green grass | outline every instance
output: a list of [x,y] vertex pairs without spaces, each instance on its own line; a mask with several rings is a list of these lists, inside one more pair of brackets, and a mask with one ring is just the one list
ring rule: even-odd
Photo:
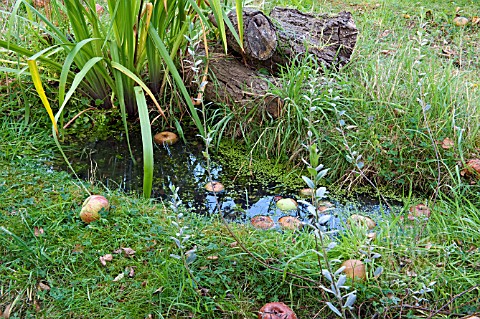
[[[341,186],[369,184],[354,172],[354,166],[348,162],[345,142],[363,156],[364,174],[378,185],[385,185],[407,193],[412,188],[422,192],[432,192],[439,182],[444,186],[453,183],[448,172],[457,165],[461,168],[467,159],[479,156],[480,140],[479,79],[480,27],[469,25],[464,28],[453,26],[457,6],[460,14],[470,18],[479,14],[476,1],[459,1],[452,3],[428,1],[418,5],[411,1],[279,1],[255,2],[262,4],[266,11],[277,5],[288,5],[322,13],[337,13],[342,10],[350,10],[359,30],[359,38],[350,64],[338,72],[328,72],[322,75],[312,62],[301,61],[298,66],[286,69],[282,76],[282,89],[275,88],[272,92],[288,100],[283,116],[276,120],[263,119],[262,125],[256,125],[255,121],[245,124],[242,118],[227,111],[230,120],[226,129],[221,123],[217,127],[219,135],[241,132],[245,142],[255,155],[290,161],[294,167],[303,155],[302,144],[309,141],[308,130],[316,132],[316,141],[322,151],[322,163],[330,163],[330,182]],[[445,138],[453,139],[455,146],[444,150],[440,145]],[[343,131],[346,139],[339,130],[339,111],[345,111]],[[444,52],[454,52],[450,57]]]
[[[329,298],[307,281],[267,269],[242,251],[216,216],[202,217],[180,209],[185,215],[180,220],[169,218],[175,214],[161,203],[153,203],[140,197],[85,184],[91,192],[103,194],[109,198],[113,208],[98,221],[86,226],[78,217],[82,201],[89,195],[67,173],[51,171],[48,167],[51,152],[41,152],[51,143],[43,128],[35,124],[24,130],[3,117],[0,162],[0,275],[0,311],[11,305],[12,318],[102,318],[142,318],[151,314],[156,318],[255,318],[255,312],[266,302],[280,300],[292,307],[300,318],[311,318],[316,314],[324,318],[335,318],[325,304]],[[394,318],[400,313],[412,318],[422,318],[442,307],[443,314],[466,314],[480,311],[477,285],[480,280],[480,235],[477,230],[480,225],[479,190],[477,186],[459,186],[453,197],[442,196],[434,207],[429,223],[401,221],[411,203],[405,200],[405,211],[398,216],[386,216],[378,222],[376,242],[368,243],[363,229],[348,229],[334,238],[338,245],[328,253],[336,269],[339,261],[353,258],[366,259],[365,252],[378,253],[382,256],[367,264],[369,279],[363,283],[356,283],[358,298],[354,308],[361,318],[371,318],[376,312],[387,318]],[[310,280],[319,280],[319,270],[314,252],[314,236],[305,230],[299,233],[255,230],[248,225],[230,224],[234,232],[251,252],[268,264],[302,276]],[[196,247],[197,258],[188,265],[196,282],[190,280],[184,264],[172,256],[181,254],[171,237],[177,237],[178,227],[171,221],[178,221],[190,238],[184,243],[185,251]],[[122,247],[135,249],[134,257],[112,253]],[[108,253],[113,254],[113,260],[103,267],[98,259]],[[378,280],[371,275],[378,266],[385,268]],[[122,272],[124,279],[113,281]],[[134,271],[134,277],[128,277],[131,267]],[[464,292],[455,300],[451,297]]]
[[[480,312],[479,286],[480,276],[480,189],[478,181],[462,179],[455,165],[472,156],[478,156],[479,89],[473,85],[478,83],[478,28],[457,29],[450,24],[457,5],[469,16],[475,15],[475,1],[459,1],[454,4],[431,1],[420,7],[407,2],[382,1],[378,7],[372,2],[347,1],[362,33],[351,65],[337,74],[328,74],[320,83],[314,67],[306,63],[300,69],[312,91],[288,82],[299,69],[289,69],[284,78],[288,89],[280,93],[292,100],[289,116],[268,127],[250,127],[251,140],[246,140],[247,147],[276,161],[291,157],[299,162],[301,143],[308,142],[308,123],[319,122],[310,127],[321,151],[320,161],[330,170],[327,176],[331,181],[343,181],[343,186],[358,183],[358,175],[352,172],[355,166],[346,160],[347,151],[344,142],[363,155],[363,171],[379,185],[405,186],[404,210],[397,216],[386,215],[376,220],[377,240],[368,243],[363,229],[347,229],[333,237],[338,245],[327,254],[336,270],[343,260],[354,258],[364,260],[377,252],[380,256],[367,264],[368,281],[353,284],[358,296],[353,309],[358,318],[428,318],[455,318]],[[106,195],[113,207],[102,219],[87,226],[79,218],[81,204],[88,195],[78,181],[65,172],[54,172],[50,168],[54,145],[49,124],[31,83],[1,74],[0,82],[0,312],[10,308],[10,318],[147,318],[150,314],[154,318],[256,318],[258,309],[266,302],[283,301],[295,311],[299,318],[336,318],[325,302],[335,300],[311,284],[320,279],[313,234],[305,230],[298,233],[256,230],[248,225],[231,224],[234,233],[254,255],[267,264],[307,278],[299,280],[287,273],[274,271],[257,262],[241,249],[217,216],[202,217],[180,209],[185,216],[177,221],[168,205],[143,199],[140,195],[123,193],[82,182],[90,192]],[[438,148],[441,164],[441,188],[436,200],[425,201],[433,210],[429,220],[408,221],[408,207],[418,203],[410,188],[431,190],[437,186],[436,152],[431,140],[439,141],[451,137],[456,143],[453,149]],[[75,132],[86,138],[92,130],[101,130],[111,113],[100,113],[94,116],[87,113],[76,122]],[[195,247],[197,258],[186,266],[172,255],[183,255],[171,237],[178,237],[179,227],[187,227],[184,252]],[[345,7],[345,2],[316,2],[314,9],[323,12],[337,12]],[[462,54],[463,65],[458,66],[459,56],[448,59],[438,55],[445,44]],[[112,253],[121,247],[135,249],[134,257]],[[103,267],[98,258],[110,253],[114,259]],[[309,97],[318,108],[313,112],[305,112]],[[417,98],[432,105],[424,115]],[[434,21],[423,25],[427,10],[432,10]],[[311,2],[299,1],[293,5],[310,9]],[[81,110],[89,103],[73,97]],[[372,275],[379,266],[384,272],[377,279]],[[343,133],[336,130],[340,119],[344,119]],[[233,163],[241,162],[236,154],[230,154]],[[318,89],[326,82],[331,91]],[[381,50],[393,50],[395,54],[385,55]],[[420,53],[424,55],[419,63],[415,63]],[[340,116],[334,109],[347,111]],[[121,280],[113,281],[120,274],[125,275]],[[55,88],[46,93],[55,96]],[[393,32],[380,37],[387,29]],[[419,39],[418,30],[427,44]],[[265,154],[265,146],[273,151]]]

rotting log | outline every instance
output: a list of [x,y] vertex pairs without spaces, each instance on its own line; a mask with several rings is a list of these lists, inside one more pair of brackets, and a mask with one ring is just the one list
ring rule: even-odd
[[[308,14],[295,9],[275,7],[268,17],[257,10],[246,8],[243,13],[244,25],[244,53],[229,30],[227,41],[230,48],[239,54],[255,68],[265,68],[270,70],[274,73],[278,72],[279,67],[289,65],[297,58],[301,58],[308,54],[320,64],[328,68],[340,68],[349,62],[357,40],[358,31],[350,12],[341,12],[336,16]],[[230,11],[228,16],[234,27],[238,30],[236,11]],[[274,37],[272,29],[276,31]],[[270,52],[273,47],[274,51]]]
[[[243,12],[244,26],[244,33],[243,52],[232,34],[227,30],[227,42],[231,50],[227,55],[219,44],[208,47],[209,54],[205,53],[205,48],[200,44],[195,51],[195,62],[191,56],[187,56],[184,76],[191,89],[202,91],[204,101],[208,102],[221,103],[227,104],[234,113],[245,115],[255,113],[257,118],[266,114],[274,118],[281,117],[284,103],[280,97],[269,94],[269,85],[279,86],[279,82],[275,77],[279,69],[293,63],[295,59],[310,56],[321,65],[325,67],[338,69],[348,63],[356,43],[358,32],[350,12],[342,12],[334,16],[307,14],[294,9],[282,8],[277,7],[272,10],[269,17],[257,10],[246,7]],[[206,79],[206,85],[199,84],[202,80],[192,81],[200,76],[195,76],[198,59],[204,59],[203,67],[208,64],[208,75]],[[238,29],[236,13],[232,11],[228,16],[234,27]],[[259,73],[260,68],[269,70],[272,75],[268,76]],[[254,116],[249,116],[246,120],[250,120]]]
[[[255,70],[248,67],[240,61],[233,57],[225,54],[223,48],[219,45],[209,46],[207,59],[205,51],[200,45],[195,52],[195,62],[190,55],[185,61],[185,66],[183,71],[185,82],[192,89],[197,90],[202,87],[204,101],[210,101],[216,103],[223,103],[229,106],[231,110],[239,115],[246,115],[250,114],[250,118],[266,115],[276,119],[279,116],[284,103],[282,99],[277,96],[268,93],[269,89],[269,83],[278,86],[277,80],[273,77],[262,75]],[[202,76],[201,72],[194,72],[197,68],[202,70],[208,62],[208,70],[207,83],[200,84]],[[198,65],[195,63],[201,59],[205,63]]]

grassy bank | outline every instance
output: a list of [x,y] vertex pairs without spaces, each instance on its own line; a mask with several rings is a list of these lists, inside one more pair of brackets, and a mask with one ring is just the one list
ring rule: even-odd
[[[350,64],[338,72],[322,72],[308,60],[299,61],[301,65],[285,70],[281,89],[273,92],[287,99],[282,118],[258,126],[254,123],[242,124],[242,118],[228,112],[232,131],[237,133],[240,129],[247,144],[257,155],[286,160],[290,159],[292,165],[301,164],[302,143],[309,143],[308,130],[313,131],[322,153],[322,161],[331,167],[329,181],[341,186],[369,184],[365,178],[359,178],[357,167],[346,158],[354,151],[363,156],[361,160],[364,174],[378,185],[385,185],[408,192],[412,187],[423,192],[430,192],[440,184],[449,186],[456,166],[462,169],[466,160],[479,155],[480,139],[479,81],[480,25],[455,26],[453,20],[456,15],[472,18],[479,15],[478,4],[474,1],[458,1],[454,2],[425,1],[420,5],[413,1],[312,1],[292,2],[291,1],[255,1],[268,12],[275,5],[297,6],[301,10],[335,14],[343,10],[351,11],[359,31],[358,41]],[[450,141],[446,147],[444,141]]]
[[[268,268],[243,251],[217,216],[203,217],[191,214],[180,206],[176,213],[165,203],[153,203],[138,197],[84,184],[91,192],[105,194],[113,207],[102,219],[87,226],[78,217],[82,201],[88,195],[79,182],[65,173],[50,171],[48,163],[50,152],[42,152],[49,140],[43,129],[33,125],[27,130],[21,130],[3,117],[0,162],[0,278],[0,310],[9,314],[6,318],[254,318],[263,303],[280,300],[292,307],[300,318],[335,318],[325,301],[337,302],[332,296],[318,288],[318,283],[328,284],[325,279],[321,279],[313,234],[307,230],[298,232],[255,229],[249,225],[229,224],[234,233],[250,252],[263,263],[283,270],[277,271]],[[455,190],[455,196],[443,197],[437,202],[428,221],[420,218],[410,222],[406,215],[411,204],[405,199],[405,210],[397,216],[384,216],[375,229],[378,237],[373,241],[366,240],[364,228],[348,228],[325,242],[335,241],[338,245],[327,253],[334,270],[344,260],[354,258],[366,261],[368,276],[367,281],[344,284],[357,290],[357,299],[352,310],[360,319],[380,315],[385,318],[397,318],[399,314],[412,318],[423,318],[436,313],[434,318],[445,318],[479,312],[480,235],[477,230],[480,225],[479,190],[474,186],[462,186]],[[114,259],[103,266],[99,258],[111,253]],[[184,248],[180,250],[173,238],[182,239]],[[384,270],[378,277],[373,276],[380,266]],[[189,259],[187,264],[183,263],[182,256]],[[195,258],[191,256],[191,249],[195,249]]]

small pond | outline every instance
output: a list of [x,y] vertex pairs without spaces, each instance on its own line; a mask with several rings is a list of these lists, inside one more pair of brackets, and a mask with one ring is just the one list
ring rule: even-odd
[[[311,217],[309,211],[313,207],[306,201],[300,201],[297,210],[285,212],[277,209],[275,201],[279,196],[301,200],[298,189],[291,189],[279,183],[257,179],[251,176],[239,176],[238,171],[219,164],[221,162],[213,156],[210,165],[210,172],[212,179],[225,185],[225,191],[216,195],[205,190],[205,185],[210,181],[206,160],[202,154],[205,145],[199,140],[189,140],[188,144],[181,142],[171,146],[155,145],[154,152],[155,169],[152,195],[156,200],[171,200],[171,184],[179,188],[179,196],[185,206],[198,213],[203,214],[215,213],[219,207],[226,218],[240,222],[248,222],[253,217],[259,215],[268,215],[276,222],[283,216],[294,216],[304,221]],[[67,155],[80,178],[95,183],[100,183],[110,189],[120,189],[127,192],[142,192],[143,173],[141,136],[132,135],[130,139],[132,150],[137,161],[136,166],[130,156],[125,139],[111,139],[87,143],[67,150]],[[325,199],[335,206],[328,212],[334,216],[328,223],[329,228],[339,229],[347,217],[354,213],[369,216],[378,221],[384,213],[391,213],[387,207],[379,205],[379,200],[358,194],[355,201],[330,198]],[[59,161],[60,169],[65,169],[64,163]]]

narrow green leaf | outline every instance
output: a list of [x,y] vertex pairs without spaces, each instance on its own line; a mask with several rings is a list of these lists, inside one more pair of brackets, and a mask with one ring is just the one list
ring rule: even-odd
[[221,37],[225,52],[227,51],[227,47],[226,32],[224,22],[225,24],[224,17],[224,13],[222,9],[220,0],[213,0],[211,1],[212,11],[213,13],[217,23],[217,27],[219,31]]
[[172,75],[175,80],[177,86],[180,90],[186,102],[190,112],[190,114],[195,124],[199,130],[200,135],[204,137],[205,131],[202,123],[199,117],[196,109],[192,102],[190,97],[184,84],[173,61],[170,57],[166,48],[155,29],[150,25],[149,32],[150,38],[158,50],[162,58],[167,65],[169,71]]
[[242,0],[237,0],[235,1],[236,5],[237,19],[239,35],[239,42],[240,46],[242,49],[243,51],[243,40],[244,30],[243,23],[243,9]]
[[43,104],[52,122],[56,135],[58,135],[58,130],[56,120],[54,117],[50,104],[43,88],[39,72],[37,67],[36,60],[32,60],[28,59],[27,62],[30,70],[30,74],[35,87],[37,92],[38,93]]
[[120,71],[136,82],[151,98],[157,107],[162,116],[166,117],[161,107],[156,100],[155,96],[153,94],[146,84],[132,72],[121,64],[114,62],[112,62],[112,67]]
[[70,51],[66,58],[62,68],[59,85],[59,105],[63,104],[64,99],[65,95],[65,90],[69,72],[70,72],[70,68],[77,54],[82,48],[84,45],[92,41],[98,39],[90,38],[88,39],[83,40],[76,44],[72,51]]
[[150,124],[148,108],[142,88],[138,86],[134,88],[137,105],[139,114],[141,129],[143,148],[144,169],[143,190],[143,196],[147,199],[151,197],[151,194],[153,182],[153,167],[154,163],[153,152],[153,145],[151,133],[151,128]]

